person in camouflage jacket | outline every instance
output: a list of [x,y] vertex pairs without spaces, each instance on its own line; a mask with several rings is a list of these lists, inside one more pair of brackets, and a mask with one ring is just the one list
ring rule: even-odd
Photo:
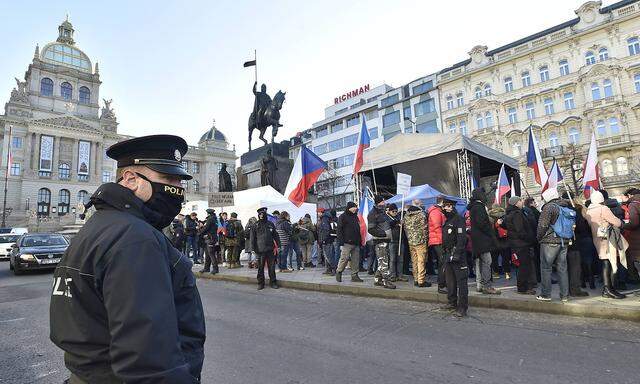
[[414,206],[410,206],[404,218],[404,225],[408,241],[412,263],[412,271],[414,278],[414,285],[421,287],[427,287],[432,285],[426,281],[426,271],[425,271],[428,236],[426,226],[426,214],[418,207]]

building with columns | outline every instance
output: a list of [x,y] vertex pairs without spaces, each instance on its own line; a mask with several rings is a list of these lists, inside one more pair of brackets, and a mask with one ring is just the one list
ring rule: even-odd
[[[1,153],[2,173],[7,170],[9,148],[11,156],[8,180],[7,204],[8,224],[25,224],[37,216],[46,217],[62,223],[73,220],[73,208],[85,202],[101,183],[115,181],[116,162],[106,156],[106,149],[113,144],[131,137],[118,133],[118,122],[110,100],[104,99],[100,108],[100,78],[98,62],[94,63],[75,43],[73,25],[66,19],[58,28],[57,40],[41,47],[36,46],[33,58],[22,80],[16,78],[16,87],[12,90],[3,115],[0,115]],[[230,149],[226,137],[214,127],[205,132],[197,146],[191,146],[184,159],[185,165],[195,176],[187,185],[187,200],[205,200],[209,191],[217,191],[217,173],[222,163],[228,163],[233,170],[236,158],[235,149]]]
[[539,191],[526,164],[529,129],[533,129],[538,141],[548,170],[554,158],[558,161],[571,189],[576,185],[580,186],[581,170],[592,134],[596,132],[602,183],[613,194],[619,194],[629,186],[638,186],[640,178],[640,95],[640,2],[636,0],[624,0],[603,8],[601,1],[587,1],[575,11],[576,17],[561,24],[492,50],[480,45],[474,47],[469,53],[469,58],[439,72],[437,81],[439,90],[443,132],[466,134],[496,149],[520,160],[521,173],[531,194]]

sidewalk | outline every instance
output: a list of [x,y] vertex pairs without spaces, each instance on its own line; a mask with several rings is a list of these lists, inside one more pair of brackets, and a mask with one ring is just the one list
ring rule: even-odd
[[[586,317],[609,318],[640,322],[640,295],[629,294],[627,298],[622,300],[609,299],[601,297],[601,287],[597,286],[595,290],[587,290],[591,296],[582,298],[571,298],[568,303],[560,303],[557,283],[553,285],[552,302],[538,302],[533,295],[521,295],[516,293],[515,278],[506,281],[503,277],[495,281],[495,287],[501,291],[502,295],[484,295],[476,292],[475,279],[469,279],[469,307],[481,307]],[[342,283],[337,283],[334,276],[322,275],[324,268],[311,268],[303,271],[296,271],[289,273],[277,273],[278,281],[281,287],[367,297],[374,297],[429,302],[447,303],[446,295],[438,294],[436,284],[429,288],[419,288],[414,286],[411,277],[409,282],[397,282],[395,290],[373,286],[373,277],[364,272],[358,275],[365,281],[361,283],[351,283],[349,268],[344,271]],[[220,266],[220,274],[198,273],[203,265],[194,265],[193,270],[198,278],[203,278],[253,284],[257,284],[257,270],[247,268],[245,262],[245,267],[231,270]],[[435,276],[429,276],[429,281],[433,283]]]

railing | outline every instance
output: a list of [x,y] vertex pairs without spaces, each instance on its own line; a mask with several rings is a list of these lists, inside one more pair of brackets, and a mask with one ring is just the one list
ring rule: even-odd
[[599,147],[603,147],[612,145],[616,145],[620,144],[629,143],[629,135],[627,134],[623,134],[621,135],[613,136],[600,138],[597,140],[598,146]]
[[560,156],[564,154],[564,146],[562,145],[546,148],[542,150],[542,156],[545,157],[555,157]]

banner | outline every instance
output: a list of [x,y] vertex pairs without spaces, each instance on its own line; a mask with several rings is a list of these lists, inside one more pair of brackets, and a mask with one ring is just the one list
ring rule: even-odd
[[42,135],[40,143],[40,150],[39,171],[45,171],[52,172],[53,147],[54,137]]
[[210,208],[219,207],[227,207],[234,206],[234,197],[233,192],[213,192],[209,194],[209,199],[208,203]]
[[87,141],[78,141],[79,148],[78,153],[78,175],[89,175],[90,157],[91,147],[91,143]]

